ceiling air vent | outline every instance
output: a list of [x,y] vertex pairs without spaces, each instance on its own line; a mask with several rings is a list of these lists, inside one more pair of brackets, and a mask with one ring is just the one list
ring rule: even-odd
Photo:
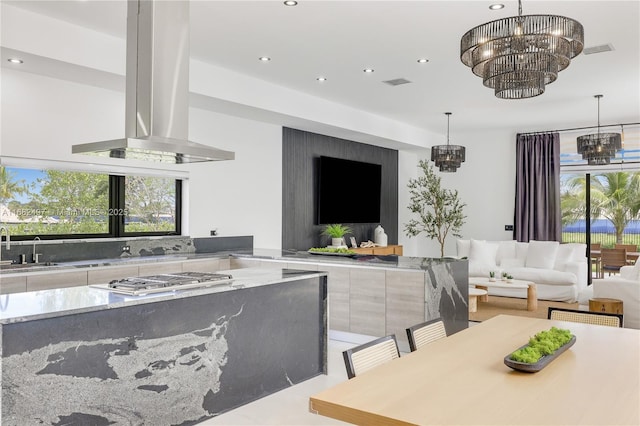
[[613,46],[610,44],[605,44],[601,45],[584,48],[583,53],[585,55],[600,53],[614,50]]
[[410,83],[412,82],[408,80],[403,78],[396,78],[398,79],[387,80],[382,82],[391,86],[396,86]]

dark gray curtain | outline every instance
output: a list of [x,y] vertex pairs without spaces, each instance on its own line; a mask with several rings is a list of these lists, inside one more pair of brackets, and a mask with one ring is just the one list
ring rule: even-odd
[[561,241],[560,174],[560,141],[558,133],[547,133],[543,134],[517,134],[517,149],[515,224],[514,236],[517,241],[526,242],[531,240],[550,241]]

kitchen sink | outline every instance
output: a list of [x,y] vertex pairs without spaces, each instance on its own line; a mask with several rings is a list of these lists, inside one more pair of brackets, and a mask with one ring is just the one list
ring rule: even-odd
[[134,264],[152,262],[174,261],[187,260],[187,256],[175,256],[169,255],[167,256],[142,256],[144,257],[135,256],[122,258],[100,259],[62,262],[53,262],[31,263],[22,264],[18,263],[8,263],[8,261],[3,261],[0,265],[0,271],[22,271],[26,272],[55,267],[82,268],[88,268],[106,266],[129,264]]

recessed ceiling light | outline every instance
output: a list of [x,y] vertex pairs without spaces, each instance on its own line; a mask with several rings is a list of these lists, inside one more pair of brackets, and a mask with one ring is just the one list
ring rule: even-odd
[[368,73],[373,73],[374,71],[374,69],[368,68],[367,68],[363,70],[363,72]]
[[263,57],[259,57],[259,60],[263,62],[267,62],[271,60],[271,58],[270,57],[262,56]]
[[427,63],[429,60],[425,58],[421,58],[416,61],[419,63]]
[[499,10],[504,8],[504,4],[493,4],[489,6],[490,11],[491,10]]
[[327,80],[326,77],[317,77],[316,80],[320,82],[323,82]]
[[284,5],[289,6],[295,6],[299,3],[297,1],[291,0],[287,0],[289,1],[284,1]]
[[23,62],[23,60],[16,58],[9,58],[8,61],[9,62],[16,64],[22,64]]

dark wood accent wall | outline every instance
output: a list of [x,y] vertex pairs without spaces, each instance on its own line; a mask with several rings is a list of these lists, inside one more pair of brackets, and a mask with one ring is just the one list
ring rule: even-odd
[[[282,199],[283,206],[282,225],[282,249],[306,250],[312,247],[326,246],[330,243],[328,238],[320,235],[325,226],[316,224],[317,208],[317,170],[319,156],[327,156],[358,161],[382,164],[382,182],[380,223],[358,224],[348,224],[354,231],[353,235],[359,244],[363,241],[372,240],[374,228],[381,223],[388,237],[388,244],[397,244],[398,238],[398,152],[394,150],[294,129],[283,127],[283,180]],[[358,176],[345,176],[345,185],[352,185],[355,191],[364,182],[358,181]],[[355,204],[343,208],[359,208]]]

